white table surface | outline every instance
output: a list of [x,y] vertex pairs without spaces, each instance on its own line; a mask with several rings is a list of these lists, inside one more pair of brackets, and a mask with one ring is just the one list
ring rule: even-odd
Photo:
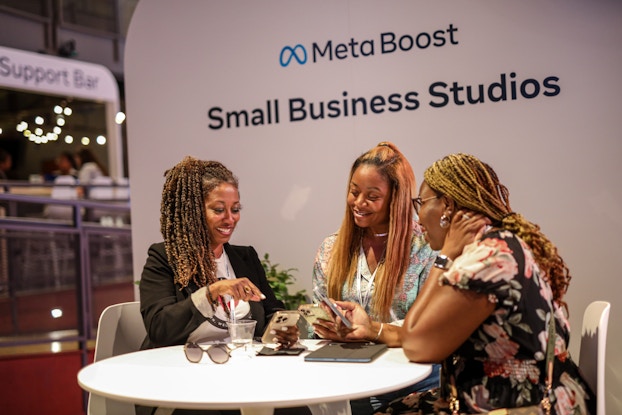
[[[350,414],[349,400],[375,395],[408,386],[426,377],[431,371],[431,366],[409,362],[400,348],[392,348],[370,363],[304,362],[305,352],[298,356],[258,356],[250,358],[238,354],[235,350],[229,362],[220,365],[213,363],[205,353],[200,363],[191,363],[185,358],[182,345],[134,352],[113,357],[93,363],[81,369],[78,375],[78,384],[87,391],[110,399],[168,408],[207,409],[240,409],[243,415],[271,415],[275,407],[309,406],[313,414]],[[325,342],[305,339],[304,344],[312,351]]]

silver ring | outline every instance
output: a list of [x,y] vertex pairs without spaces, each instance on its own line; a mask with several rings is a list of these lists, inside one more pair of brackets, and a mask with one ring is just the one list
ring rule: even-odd
[[465,219],[470,219],[470,216],[469,215],[465,213],[465,214],[462,215],[462,218]]

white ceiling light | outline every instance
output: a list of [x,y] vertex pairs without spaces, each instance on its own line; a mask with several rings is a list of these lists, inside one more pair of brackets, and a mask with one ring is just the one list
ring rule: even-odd
[[115,121],[117,124],[121,124],[125,121],[126,117],[125,113],[121,112],[118,112],[115,117]]

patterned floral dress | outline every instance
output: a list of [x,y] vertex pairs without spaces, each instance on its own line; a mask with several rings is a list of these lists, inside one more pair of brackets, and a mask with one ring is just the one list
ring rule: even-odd
[[[464,290],[469,290],[487,294],[490,301],[496,304],[495,310],[458,350],[450,358],[449,371],[455,378],[459,396],[461,413],[481,413],[497,408],[518,407],[538,404],[543,397],[545,380],[545,365],[547,342],[547,330],[552,311],[556,319],[555,356],[553,382],[552,413],[559,415],[578,414],[595,414],[595,397],[581,376],[567,349],[569,341],[569,325],[563,310],[555,304],[552,308],[552,292],[550,287],[543,279],[528,246],[511,232],[501,230],[488,233],[484,238],[467,246],[448,271],[442,275],[440,283]],[[434,413],[432,402],[437,394],[413,395],[392,402],[391,408],[383,408],[381,413]]]

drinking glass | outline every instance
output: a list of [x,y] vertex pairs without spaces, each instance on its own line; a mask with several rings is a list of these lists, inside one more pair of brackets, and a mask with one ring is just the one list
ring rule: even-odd
[[235,349],[241,348],[244,350],[244,354],[251,358],[254,354],[254,350],[252,345],[256,322],[255,320],[237,320],[228,322],[228,329],[230,337]]

